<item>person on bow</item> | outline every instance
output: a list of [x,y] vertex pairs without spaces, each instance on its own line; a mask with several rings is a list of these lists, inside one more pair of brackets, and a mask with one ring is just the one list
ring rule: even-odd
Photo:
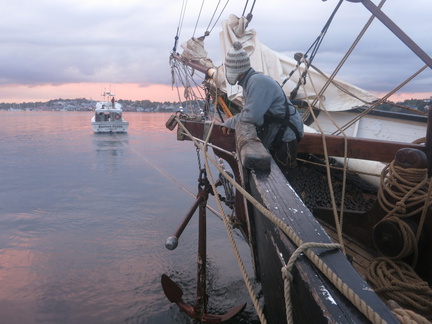
[[281,169],[287,175],[288,171],[296,166],[297,149],[298,144],[304,133],[303,123],[300,115],[287,97],[279,84],[271,78],[254,70],[251,66],[249,57],[240,42],[235,42],[232,48],[228,51],[225,62],[226,78],[229,84],[234,85],[237,83],[243,88],[244,104],[242,111],[238,114],[225,121],[221,126],[222,133],[226,135],[233,129],[238,121],[246,122],[254,124],[257,128],[257,133],[263,144],[270,152]]

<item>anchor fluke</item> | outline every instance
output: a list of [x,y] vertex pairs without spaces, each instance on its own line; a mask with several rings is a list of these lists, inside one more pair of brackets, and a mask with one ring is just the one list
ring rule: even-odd
[[171,236],[166,239],[165,247],[169,250],[175,250],[178,245],[178,238],[175,236]]
[[231,319],[244,310],[246,303],[237,306],[231,309],[227,313],[220,315],[211,314],[205,313],[201,313],[194,307],[186,303],[182,300],[183,292],[179,286],[170,278],[166,275],[164,273],[161,277],[161,282],[163,290],[166,296],[171,303],[176,303],[180,310],[185,313],[190,317],[194,319],[198,320],[203,323],[221,323],[227,321]]
[[183,293],[180,287],[171,279],[166,275],[162,274],[161,278],[161,282],[163,290],[165,294],[170,302],[175,303],[180,302],[183,295]]

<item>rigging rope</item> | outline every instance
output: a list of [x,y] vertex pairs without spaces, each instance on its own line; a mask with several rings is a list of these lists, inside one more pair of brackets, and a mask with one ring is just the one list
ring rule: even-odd
[[210,34],[216,25],[226,8],[229,2],[229,0],[227,0],[224,7],[223,8],[220,13],[212,27],[208,33]]
[[[387,94],[372,104],[372,105],[343,126],[341,127],[344,131],[345,130],[351,126],[356,122],[359,120],[372,110],[376,108],[378,106],[386,102],[387,102],[388,98],[391,96],[399,90],[413,79],[428,67],[428,65],[425,65],[417,71],[404,81]],[[336,132],[332,134],[336,135],[340,133]]]
[[182,27],[184,19],[186,7],[187,7],[187,0],[183,0],[181,11],[177,28],[177,32],[175,38],[175,40],[173,48],[173,52],[175,53],[177,49],[178,41]]
[[[254,1],[250,10],[247,16],[248,16],[248,20],[249,22],[252,17],[253,10],[256,2],[256,0],[254,0]],[[243,16],[245,16],[245,14],[249,1],[250,0],[246,0],[246,5],[245,3],[244,9],[242,15]],[[249,18],[250,16],[250,20]]]
[[[351,54],[358,43],[363,36],[366,31],[376,16],[372,15],[371,16],[356,39],[342,59],[337,66],[330,77],[328,79],[326,83],[323,87],[318,94],[317,98],[320,98],[333,80],[348,58],[350,54]],[[381,8],[384,4],[386,0],[382,0],[377,8]],[[317,99],[316,98],[312,104],[313,107],[317,100]]]
[[[291,92],[290,99],[294,99],[302,83],[305,84],[306,82],[306,74],[315,57],[327,31],[335,15],[343,2],[343,0],[339,0],[339,2],[324,26],[320,34],[303,56],[303,60],[306,64],[306,68],[299,80],[295,88]],[[292,74],[291,72],[290,75],[282,82],[282,86],[288,81]],[[311,54],[309,60],[306,60],[308,52],[311,51]],[[298,60],[298,64],[295,68],[296,70],[300,63],[301,64],[300,60]]]
[[[210,35],[210,34],[219,20],[226,8],[229,2],[229,0],[227,0],[225,4],[217,18],[214,23],[211,29],[209,29],[212,22],[218,10],[221,0],[219,0],[214,10],[211,18],[209,21],[208,25],[204,34],[202,37],[204,38]],[[197,29],[198,23],[200,19],[205,0],[203,0],[201,6],[192,37],[194,37]]]
[[[343,214],[345,201],[346,185],[346,179],[348,166],[347,163],[347,153],[348,149],[347,138],[346,134],[342,131],[336,123],[331,117],[326,108],[323,102],[320,100],[320,105],[322,110],[324,110],[328,117],[335,127],[339,129],[343,135],[344,139],[343,171],[342,180],[342,193],[340,209],[340,215],[338,215],[333,185],[331,181],[331,172],[328,153],[326,140],[324,134],[324,133],[310,104],[310,101],[307,95],[307,91],[304,83],[302,83],[303,89],[306,96],[306,101],[309,105],[308,109],[314,120],[322,137],[322,139],[327,176],[328,186],[330,194],[333,214],[334,220],[335,221],[338,238],[339,243],[342,245],[342,250],[345,255],[345,251],[342,227],[343,229]],[[310,78],[312,87],[317,94],[316,89],[312,78]],[[305,70],[309,73],[309,70]],[[299,70],[299,75],[301,72]]]
[[202,2],[199,13],[197,19],[195,26],[194,31],[192,35],[193,38],[195,36],[195,34],[199,20],[200,20],[202,10],[205,0],[202,0]]
[[[195,199],[196,198],[196,194],[194,194],[186,188],[173,177],[166,173],[165,171],[145,157],[140,153],[131,147],[130,144],[125,142],[119,137],[117,132],[114,132],[117,138],[117,140],[127,147],[134,153],[150,166],[156,170],[161,174],[170,180],[177,185],[180,189],[184,191],[188,194]],[[212,207],[208,205],[206,207],[215,215],[221,219],[221,215]]]

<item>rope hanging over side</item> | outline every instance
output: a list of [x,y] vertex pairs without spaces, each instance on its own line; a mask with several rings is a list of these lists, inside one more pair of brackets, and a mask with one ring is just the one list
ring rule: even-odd
[[308,242],[303,244],[297,248],[291,256],[286,266],[282,267],[282,275],[284,282],[284,292],[285,302],[286,316],[288,324],[292,324],[293,322],[292,306],[291,297],[291,284],[293,277],[291,272],[294,265],[299,256],[307,250],[307,249],[316,248],[339,249],[343,247],[339,244],[335,243],[320,243]]

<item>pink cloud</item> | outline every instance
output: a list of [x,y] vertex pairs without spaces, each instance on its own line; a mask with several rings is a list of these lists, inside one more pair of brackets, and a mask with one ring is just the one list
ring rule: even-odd
[[[59,98],[66,99],[84,98],[89,99],[98,100],[102,99],[102,94],[104,90],[109,90],[114,93],[117,99],[130,100],[146,100],[164,102],[166,101],[175,102],[179,101],[177,89],[167,85],[153,85],[143,86],[139,84],[111,84],[83,83],[70,83],[72,84],[52,85],[40,85],[36,86],[22,85],[0,85],[0,102],[13,103],[46,101]],[[183,95],[183,89],[179,93]]]
[[[404,100],[415,99],[431,99],[432,97],[432,92],[421,92],[411,93],[406,92],[402,93],[397,93],[393,95],[389,98],[390,101],[397,102],[403,102]],[[379,98],[384,96],[387,94],[385,93],[380,93],[372,92],[373,94]]]

